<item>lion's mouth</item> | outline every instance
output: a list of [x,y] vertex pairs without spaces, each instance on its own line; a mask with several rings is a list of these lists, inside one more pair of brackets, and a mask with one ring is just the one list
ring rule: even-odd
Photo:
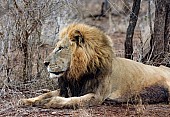
[[66,71],[60,71],[58,72],[49,72],[56,75],[59,75],[65,72]]
[[[64,70],[60,69],[62,70],[53,70],[49,67],[47,67],[47,69],[50,74],[50,78],[56,78],[60,77],[65,73],[63,72],[67,72],[63,69]],[[57,71],[57,72],[56,73],[56,71]]]

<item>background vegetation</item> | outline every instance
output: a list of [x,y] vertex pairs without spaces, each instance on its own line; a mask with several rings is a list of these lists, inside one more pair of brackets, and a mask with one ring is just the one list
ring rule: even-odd
[[[23,110],[26,116],[31,114],[22,109],[18,113],[12,112],[18,110],[16,107],[18,99],[24,97],[32,97],[49,90],[53,90],[57,88],[57,79],[50,79],[46,70],[43,65],[43,61],[53,48],[58,39],[58,33],[62,28],[70,23],[77,22],[83,22],[98,27],[109,35],[113,40],[116,56],[129,58],[139,62],[143,62],[147,64],[158,65],[163,64],[168,66],[169,64],[170,17],[170,4],[168,0],[115,0],[1,0],[0,3],[0,101],[0,116],[20,116],[24,115]],[[83,111],[85,115],[89,116],[96,115],[91,110]],[[33,115],[40,114],[38,110],[34,109]],[[138,6],[139,13],[132,11]],[[128,26],[133,29],[129,34]],[[129,43],[128,47],[124,46],[125,42]],[[136,21],[135,25],[131,26],[130,24]],[[11,113],[5,113],[12,109]],[[132,34],[131,38],[127,37]],[[101,112],[96,110],[97,113]],[[132,16],[135,19],[131,19]]]

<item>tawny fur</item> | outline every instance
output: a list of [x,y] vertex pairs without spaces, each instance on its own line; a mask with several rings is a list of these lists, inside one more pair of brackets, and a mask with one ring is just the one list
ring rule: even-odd
[[[126,101],[132,96],[138,94],[146,87],[154,85],[158,85],[162,86],[166,88],[170,91],[170,69],[164,66],[158,67],[151,66],[140,63],[122,58],[115,57],[112,46],[112,42],[110,38],[103,32],[96,28],[83,24],[72,24],[60,31],[60,40],[57,44],[55,49],[49,56],[46,61],[50,62],[49,67],[55,72],[61,71],[65,68],[62,66],[67,66],[67,70],[63,74],[61,80],[61,84],[64,84],[60,90],[53,91],[39,96],[34,98],[24,99],[20,100],[20,105],[29,105],[40,106],[46,108],[75,108],[92,106],[100,104],[106,99],[108,98],[120,101]],[[61,97],[61,91],[66,91],[69,87],[71,91],[71,97],[66,97],[68,96]],[[77,88],[82,88],[79,93],[75,92],[79,90],[73,86],[77,84]],[[60,52],[59,49],[62,46],[63,49]],[[57,65],[57,68],[53,67]],[[56,52],[58,52],[56,56]],[[63,83],[66,82],[66,84]]]

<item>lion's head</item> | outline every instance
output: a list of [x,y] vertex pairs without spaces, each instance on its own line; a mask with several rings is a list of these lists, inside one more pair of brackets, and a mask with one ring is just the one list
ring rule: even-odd
[[46,65],[51,77],[57,77],[62,75],[66,73],[69,78],[79,79],[81,76],[89,72],[94,73],[98,70],[100,70],[100,72],[109,72],[112,66],[112,59],[113,55],[112,44],[108,36],[98,29],[84,24],[71,24],[60,32],[59,40],[55,48],[52,52],[47,58],[44,63]]

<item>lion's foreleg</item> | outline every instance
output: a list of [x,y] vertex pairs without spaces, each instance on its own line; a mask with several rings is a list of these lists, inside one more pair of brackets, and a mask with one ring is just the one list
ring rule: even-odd
[[19,105],[25,106],[29,106],[29,105],[33,106],[34,105],[38,105],[40,101],[41,102],[45,101],[50,98],[51,100],[52,97],[59,96],[59,90],[54,90],[56,91],[51,91],[47,93],[45,93],[36,97],[32,98],[25,99],[21,99],[19,102]]
[[103,100],[98,96],[97,96],[94,94],[92,93],[88,93],[90,94],[87,94],[83,96],[78,97],[74,97],[66,98],[57,96],[52,98],[50,99],[52,100],[48,100],[49,102],[43,105],[45,106],[42,107],[47,108],[74,108],[87,107],[95,105],[101,104]]

